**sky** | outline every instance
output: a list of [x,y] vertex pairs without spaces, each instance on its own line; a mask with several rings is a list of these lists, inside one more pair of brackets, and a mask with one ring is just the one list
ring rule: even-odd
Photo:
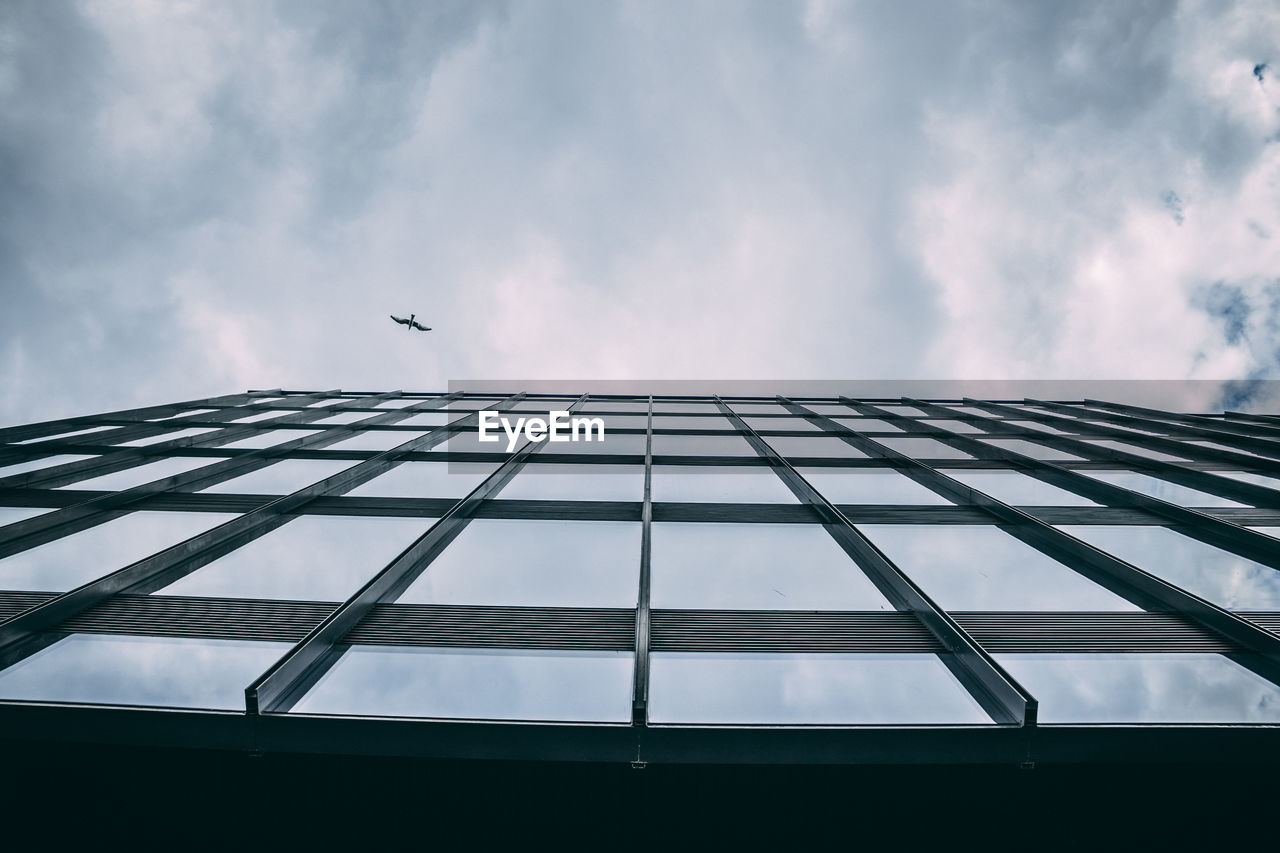
[[[0,15],[0,420],[9,424],[264,388],[433,391],[459,379],[564,380],[575,391],[598,379],[1215,379],[1280,379],[1280,5],[1262,2],[390,2],[70,2],[6,0]],[[387,317],[416,313],[434,332],[408,332]]]

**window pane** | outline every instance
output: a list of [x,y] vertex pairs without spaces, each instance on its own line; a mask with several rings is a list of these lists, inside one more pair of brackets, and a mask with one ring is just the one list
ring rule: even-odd
[[992,439],[984,438],[979,440],[992,446],[1024,455],[1034,459],[1049,461],[1061,460],[1072,461],[1082,460],[1082,456],[1029,441],[1017,439]]
[[474,519],[399,598],[402,603],[467,604],[533,606],[572,606],[633,607],[637,599],[641,528],[638,522]]
[[1280,571],[1276,570],[1162,527],[1150,526],[1103,526],[1069,525],[1058,528],[1169,582],[1225,608],[1244,610],[1280,610]]
[[388,450],[420,437],[426,433],[397,430],[368,430],[330,445],[328,449],[339,450],[359,450],[382,451]]
[[664,608],[851,610],[888,610],[892,607],[860,569],[821,525],[805,524],[655,522],[652,526],[652,606]]
[[117,426],[97,426],[61,433],[18,441],[10,443],[18,445],[28,445],[45,441],[60,441],[68,438],[75,437],[86,436],[91,434],[121,428]]
[[317,482],[360,463],[352,461],[332,460],[308,460],[288,459],[279,461],[248,473],[199,490],[207,493],[286,495]]
[[291,647],[287,643],[151,637],[73,634],[0,672],[0,699],[33,701],[219,709],[243,709],[245,688]]
[[1086,476],[1169,502],[1190,507],[1240,507],[1244,504],[1174,483],[1155,477],[1133,472],[1082,471]]
[[861,504],[952,505],[949,501],[897,471],[859,468],[825,468],[799,468],[799,473],[831,502],[837,504]]
[[63,455],[50,456],[0,467],[0,478],[59,465],[85,459],[93,458],[92,455],[79,455],[65,454]]
[[21,552],[0,560],[0,588],[62,592],[71,589],[163,550],[231,519],[232,515],[216,513],[136,512]]
[[743,420],[755,430],[764,432],[788,430],[793,431],[800,430],[814,432],[823,432],[823,428],[819,425],[799,417],[774,418],[768,417],[747,417]]
[[294,713],[470,719],[625,722],[631,718],[632,653],[622,652],[431,648],[407,648],[376,646],[352,646],[321,680],[293,709]]
[[1011,471],[970,471],[948,470],[946,475],[1009,505],[1020,506],[1042,505],[1047,506],[1098,506],[1095,502],[1022,473]]
[[317,434],[321,430],[307,429],[278,429],[261,431],[254,435],[220,446],[226,448],[257,449],[283,444]]
[[442,426],[455,418],[446,412],[427,412],[425,413],[417,414],[396,422],[397,425],[408,426],[420,426],[433,427]]
[[6,507],[0,507],[0,527],[10,524],[52,511],[52,508]]
[[732,426],[729,420],[722,416],[695,417],[691,416],[686,417],[666,415],[661,416],[655,415],[653,423],[654,429],[673,430],[679,429],[714,430],[731,430]]
[[122,442],[117,445],[122,447],[131,446],[145,446],[181,438],[213,432],[217,430],[211,428],[192,428],[170,431],[159,435]]
[[223,461],[222,457],[173,457],[124,469],[111,473],[59,486],[60,489],[121,491]]
[[[373,416],[373,413],[348,411],[319,419],[309,423],[316,424],[332,425],[339,424],[347,424]],[[408,421],[402,421],[399,423],[405,423]]]
[[1100,611],[1135,610],[1139,608],[1002,530],[991,526],[914,525],[857,525],[864,534],[945,610],[1030,610],[1045,611],[1096,610]]
[[644,469],[642,465],[615,466],[611,465],[569,465],[536,463],[527,465],[495,496],[500,499],[597,501],[639,501],[643,499]]
[[736,435],[716,436],[656,435],[653,438],[653,454],[658,455],[736,456],[756,456],[755,452],[746,440]]
[[600,440],[596,432],[591,432],[592,440],[583,440],[551,443],[546,442],[540,453],[568,454],[607,454],[644,456],[646,446],[646,436],[642,434],[622,434],[610,432],[606,429],[604,439]]
[[1103,447],[1117,450],[1153,459],[1167,461],[1186,462],[1184,458],[1157,450],[1153,450],[1126,442],[1107,440],[1090,440],[1088,443]]
[[650,719],[659,723],[786,724],[859,724],[912,725],[992,722],[935,654],[870,654],[652,653],[651,658]]
[[1254,473],[1238,471],[1215,471],[1214,474],[1249,483],[1262,486],[1267,488],[1280,490],[1280,479],[1264,475]]
[[970,434],[975,433],[985,433],[985,431],[974,425],[964,421],[927,419],[921,422],[953,432],[958,433]]
[[875,439],[879,443],[908,456],[918,459],[972,458],[970,454],[931,438],[884,437]]
[[1259,723],[1280,721],[1280,688],[1226,657],[1212,654],[999,654],[994,657],[1039,700],[1040,723]]
[[494,464],[475,464],[460,462],[405,462],[348,492],[346,496],[371,497],[441,498],[464,498],[497,468]]
[[274,418],[277,418],[294,413],[294,410],[278,409],[271,409],[233,419],[227,423],[236,424],[242,424],[253,423]]
[[881,420],[865,418],[836,418],[836,422],[857,432],[903,432],[900,428]]
[[652,477],[652,499],[656,502],[779,503],[799,503],[798,499],[772,469],[767,467],[749,468],[698,466],[654,466]]
[[301,516],[221,557],[164,588],[162,594],[177,595],[344,601],[430,527],[433,519],[325,516]]
[[830,436],[802,437],[769,437],[765,441],[784,457],[813,457],[866,458],[867,455],[839,438]]

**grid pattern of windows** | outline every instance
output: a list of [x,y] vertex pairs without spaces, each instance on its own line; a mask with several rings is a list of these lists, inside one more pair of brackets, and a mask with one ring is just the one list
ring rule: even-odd
[[[1280,724],[1280,418],[1176,413],[1094,401],[594,396],[307,392],[278,389],[0,429],[0,709],[52,704],[247,712],[248,717],[519,721],[688,729],[722,726],[1022,728],[1092,724]],[[605,439],[573,443],[478,441],[481,411],[528,418],[556,409],[605,420]]]

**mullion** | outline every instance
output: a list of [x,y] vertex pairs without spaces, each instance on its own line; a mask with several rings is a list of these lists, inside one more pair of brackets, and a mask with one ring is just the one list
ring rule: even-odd
[[639,584],[635,617],[634,642],[634,676],[632,710],[632,719],[634,725],[646,725],[647,717],[650,663],[652,522],[653,516],[652,493],[652,476],[653,396],[648,397],[644,480],[641,515],[642,530]]

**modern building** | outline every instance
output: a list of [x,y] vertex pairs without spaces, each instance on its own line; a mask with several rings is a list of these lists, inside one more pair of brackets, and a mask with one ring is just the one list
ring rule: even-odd
[[[6,742],[219,750],[256,755],[350,755],[597,762],[625,765],[1127,765],[1176,759],[1274,763],[1280,746],[1280,417],[1172,412],[1092,400],[734,397],[293,391],[274,389],[0,429],[0,726]],[[604,440],[550,441],[480,442],[476,426],[559,412],[602,422]]]

